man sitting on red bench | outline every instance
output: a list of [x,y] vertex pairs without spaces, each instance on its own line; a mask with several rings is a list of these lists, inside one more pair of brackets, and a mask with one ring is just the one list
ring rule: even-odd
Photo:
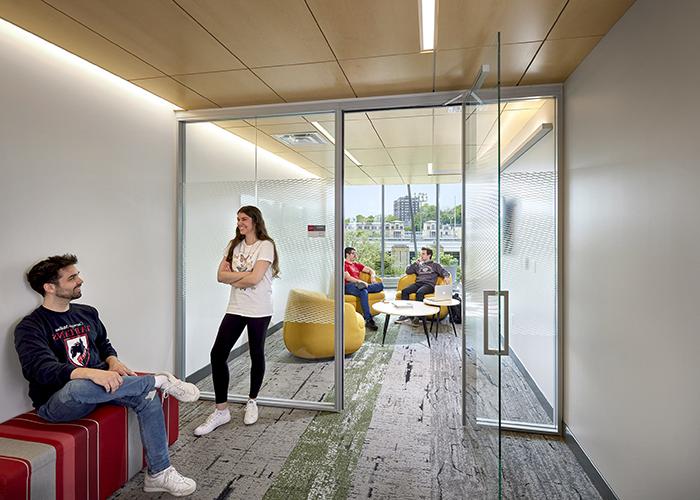
[[23,319],[15,329],[15,347],[18,353],[24,377],[29,381],[29,395],[40,417],[51,422],[64,422],[85,417],[101,404],[108,403],[125,406],[134,410],[137,415],[148,467],[144,483],[144,492],[167,492],[175,496],[189,495],[196,490],[195,480],[181,476],[170,463],[164,417],[160,400],[155,393],[157,388],[183,402],[197,401],[200,391],[192,384],[184,382],[165,372],[154,375],[138,376],[119,360],[95,308],[81,304],[70,304],[75,299],[80,298],[83,281],[76,266],[77,257],[67,254],[48,258],[33,266],[27,275],[30,287],[43,296],[43,304]]

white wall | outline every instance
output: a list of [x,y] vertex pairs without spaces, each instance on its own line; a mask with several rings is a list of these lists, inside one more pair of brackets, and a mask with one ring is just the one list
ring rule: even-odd
[[700,281],[700,232],[698,228],[700,176],[697,121],[700,114],[700,67],[697,62],[700,45],[700,2],[693,0],[638,0],[565,83],[566,208],[565,263],[565,421],[616,493],[624,499],[696,499],[700,490],[700,392],[697,386],[700,375],[700,309],[697,285]]
[[22,377],[13,344],[13,330],[18,321],[40,303],[40,297],[29,288],[23,275],[33,263],[51,254],[76,252],[85,281],[82,301],[96,306],[122,359],[133,368],[143,370],[174,369],[176,202],[176,131],[172,106],[43,42],[0,20],[0,60],[2,91],[0,95],[0,165],[1,171],[0,198],[2,249],[0,292],[0,381],[0,422],[30,408],[26,382]]

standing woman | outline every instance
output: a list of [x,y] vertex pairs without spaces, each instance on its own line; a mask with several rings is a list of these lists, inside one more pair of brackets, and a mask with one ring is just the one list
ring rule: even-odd
[[279,274],[278,258],[274,242],[269,236],[260,210],[253,206],[243,206],[238,210],[236,234],[227,247],[216,276],[219,282],[231,285],[229,304],[210,354],[216,407],[203,424],[194,429],[195,436],[203,436],[231,420],[227,402],[229,380],[228,355],[243,331],[247,327],[251,362],[250,391],[243,422],[249,426],[259,419],[256,399],[263,380],[265,369],[264,346],[267,328],[272,317],[272,278]]

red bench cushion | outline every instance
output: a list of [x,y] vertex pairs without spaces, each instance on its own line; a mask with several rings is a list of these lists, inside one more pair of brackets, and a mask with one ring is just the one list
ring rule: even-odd
[[[34,412],[22,414],[0,425],[0,500],[20,498],[33,499],[55,498],[59,500],[66,499],[105,499],[143,468],[145,464],[137,418],[134,412],[116,405],[102,405],[85,418],[65,423],[51,423],[42,419]],[[167,397],[162,400],[169,446],[179,437],[178,401],[171,397]]]

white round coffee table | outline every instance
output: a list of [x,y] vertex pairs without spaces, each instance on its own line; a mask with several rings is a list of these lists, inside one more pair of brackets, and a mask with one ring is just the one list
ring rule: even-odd
[[[424,298],[423,303],[432,306],[447,307],[449,320],[453,328],[454,335],[457,336],[455,324],[452,315],[452,311],[449,306],[455,306],[460,304],[460,301],[452,298],[445,300],[438,301],[431,298]],[[439,327],[439,316],[436,322],[436,330],[435,337],[437,338]],[[430,331],[432,331],[432,327],[434,318],[431,318],[431,324]]]
[[[430,341],[426,321],[426,316],[430,316],[439,312],[439,308],[416,301],[400,300],[389,300],[375,303],[371,306],[375,311],[386,314],[383,332],[382,344],[383,346],[391,314],[410,317],[421,317],[425,334],[430,348]],[[400,307],[407,304],[410,307]]]

